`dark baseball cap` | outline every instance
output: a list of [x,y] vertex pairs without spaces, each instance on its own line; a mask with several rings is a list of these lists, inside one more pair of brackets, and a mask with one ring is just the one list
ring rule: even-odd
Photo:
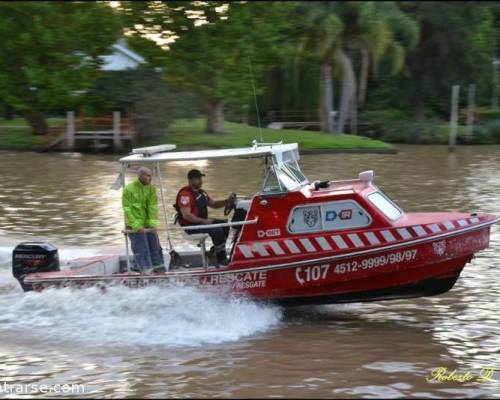
[[189,179],[195,178],[199,178],[203,176],[205,176],[205,174],[201,173],[202,172],[197,169],[193,169],[188,172],[187,177]]

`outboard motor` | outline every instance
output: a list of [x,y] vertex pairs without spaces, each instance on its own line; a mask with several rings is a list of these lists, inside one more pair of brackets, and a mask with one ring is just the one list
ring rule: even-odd
[[27,285],[24,283],[24,279],[27,274],[35,272],[46,272],[59,271],[60,269],[58,251],[56,247],[47,242],[24,242],[17,245],[13,250],[12,267],[13,276],[19,281],[24,291],[29,291],[33,289],[31,285]]

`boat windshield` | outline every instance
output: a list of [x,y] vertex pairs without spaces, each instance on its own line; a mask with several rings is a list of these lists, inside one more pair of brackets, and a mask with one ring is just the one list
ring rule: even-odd
[[301,171],[296,160],[291,160],[276,164],[276,163],[268,165],[265,176],[262,188],[262,194],[279,193],[289,191],[308,183],[307,179]]
[[308,180],[302,172],[296,160],[292,161],[289,161],[283,164],[285,165],[288,170],[290,170],[295,177],[295,178],[298,182],[302,184],[305,183],[309,183]]
[[262,194],[267,194],[280,193],[284,191],[278,179],[275,171],[273,167],[272,166],[267,169],[262,188]]
[[377,192],[370,193],[367,197],[371,203],[375,205],[385,216],[393,220],[398,219],[404,212],[392,201],[384,194],[380,191],[375,191]]

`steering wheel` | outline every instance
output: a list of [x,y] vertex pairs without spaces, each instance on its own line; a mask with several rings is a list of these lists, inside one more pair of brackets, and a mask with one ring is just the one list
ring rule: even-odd
[[226,203],[224,209],[224,216],[228,216],[232,211],[236,209],[236,195],[234,192],[234,198]]

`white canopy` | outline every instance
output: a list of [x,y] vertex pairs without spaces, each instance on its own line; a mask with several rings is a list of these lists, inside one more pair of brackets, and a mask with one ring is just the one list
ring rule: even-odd
[[251,147],[228,149],[205,150],[193,151],[171,151],[161,152],[150,155],[138,154],[133,154],[122,158],[118,161],[123,164],[142,163],[152,163],[172,161],[183,161],[209,159],[234,158],[249,158],[269,156],[274,156],[279,163],[288,160],[299,160],[298,143],[280,144],[256,144]]

